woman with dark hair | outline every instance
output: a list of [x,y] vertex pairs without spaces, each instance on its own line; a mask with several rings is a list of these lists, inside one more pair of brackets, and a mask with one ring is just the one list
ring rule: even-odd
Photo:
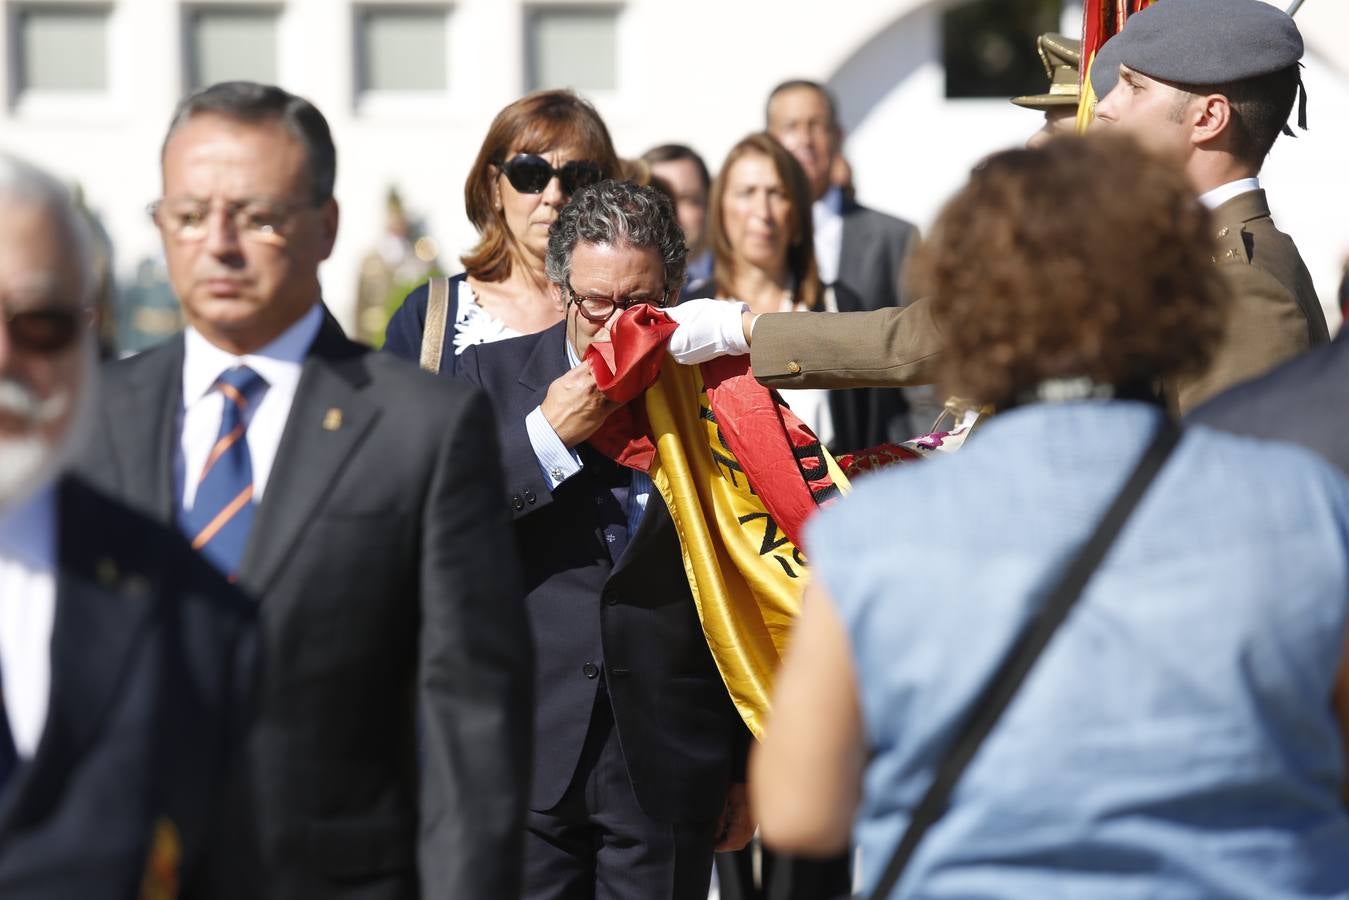
[[[713,258],[713,278],[684,298],[702,297],[733,298],[746,303],[751,313],[862,310],[862,300],[841,284],[827,287],[820,282],[815,258],[809,183],[799,163],[776,139],[766,133],[754,133],[741,140],[730,151],[710,189],[708,242]],[[912,438],[903,397],[894,389],[865,389],[852,391],[796,390],[780,391],[794,411],[830,449],[846,451]]]
[[[955,393],[1002,409],[958,455],[874,475],[807,528],[813,580],[775,691],[773,719],[751,767],[752,795],[766,845],[804,853],[834,852],[853,838],[861,848],[862,884],[871,891],[914,818],[932,822],[891,896],[1028,898],[1066,897],[1343,898],[1349,881],[1349,821],[1344,804],[1349,671],[1345,664],[1349,590],[1349,482],[1305,450],[1187,426],[1168,455],[1159,439],[1176,435],[1155,390],[1157,381],[1203,368],[1222,333],[1227,297],[1214,266],[1211,222],[1183,177],[1120,136],[1092,135],[991,156],[946,207],[917,259],[917,276],[947,340],[946,383]],[[933,817],[915,813],[956,742],[986,686],[1014,684],[1001,666],[1046,607],[1046,600],[1140,463],[1160,461],[1159,468],[1063,619]]]
[[[541,331],[563,319],[563,310],[543,271],[549,228],[576,189],[620,174],[620,163],[605,125],[591,104],[568,90],[549,90],[530,94],[504,108],[492,122],[465,184],[465,210],[481,236],[477,246],[461,258],[466,271],[449,280],[447,315],[439,355],[441,373],[453,375],[458,354],[468,346]],[[431,283],[414,289],[388,323],[385,350],[414,361],[421,359]]]

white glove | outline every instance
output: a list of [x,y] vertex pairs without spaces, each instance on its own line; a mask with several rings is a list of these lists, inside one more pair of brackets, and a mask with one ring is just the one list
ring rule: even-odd
[[678,363],[686,365],[698,364],[724,355],[744,355],[751,351],[745,338],[742,316],[749,306],[742,301],[713,299],[692,299],[662,310],[680,326],[673,333],[667,349]]

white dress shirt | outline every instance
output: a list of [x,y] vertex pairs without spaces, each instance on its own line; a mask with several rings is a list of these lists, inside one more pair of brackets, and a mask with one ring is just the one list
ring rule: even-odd
[[[583,461],[575,449],[566,447],[542,412],[541,406],[537,406],[526,417],[527,433],[544,478],[551,490],[556,490],[559,485],[582,470]],[[647,473],[631,469],[632,477],[625,514],[629,535],[635,535],[646,508],[653,485]],[[568,339],[566,346],[568,363],[573,368],[581,362]]]
[[834,185],[812,206],[812,213],[815,255],[820,279],[825,285],[832,285],[838,279],[843,239],[843,197],[841,189]]
[[295,394],[304,359],[324,320],[322,306],[317,303],[300,319],[268,345],[251,354],[235,356],[217,347],[189,326],[185,333],[185,352],[183,372],[183,403],[178,426],[180,438],[175,456],[174,485],[184,511],[192,509],[201,470],[218,436],[225,397],[215,386],[219,376],[227,370],[245,364],[266,381],[258,401],[249,405],[243,415],[252,470],[254,503],[261,501]]
[[1260,189],[1259,179],[1255,177],[1250,177],[1229,182],[1204,193],[1198,198],[1207,209],[1212,210],[1229,200],[1239,195]]
[[25,503],[0,515],[0,678],[3,682],[4,705],[18,756],[27,759],[35,755],[48,713],[51,673],[51,648],[56,602],[56,506],[55,487],[53,482],[33,494]]

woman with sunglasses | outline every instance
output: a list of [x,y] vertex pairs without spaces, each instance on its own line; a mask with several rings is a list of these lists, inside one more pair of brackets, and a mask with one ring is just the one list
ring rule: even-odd
[[[826,287],[819,279],[815,258],[809,182],[801,166],[786,148],[766,132],[746,136],[731,149],[712,185],[708,205],[708,243],[714,259],[713,278],[682,298],[735,298],[747,303],[752,314],[762,313],[861,310],[863,300],[840,283]],[[906,404],[898,391],[890,389],[861,389],[844,391],[802,390],[781,391],[789,405],[832,451],[850,451],[911,438]]]
[[[439,370],[444,375],[454,375],[457,357],[465,347],[541,331],[562,320],[563,310],[542,269],[550,227],[577,188],[619,176],[620,166],[608,130],[593,106],[569,90],[550,90],[530,94],[504,108],[494,119],[464,186],[466,212],[481,236],[477,246],[461,258],[466,272],[451,278]],[[412,361],[420,360],[430,292],[429,283],[414,290],[390,319],[386,334],[385,350]]]

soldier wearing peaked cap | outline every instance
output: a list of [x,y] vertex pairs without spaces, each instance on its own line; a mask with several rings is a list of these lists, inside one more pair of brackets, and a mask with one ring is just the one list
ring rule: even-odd
[[1304,350],[1329,341],[1325,318],[1306,267],[1291,238],[1276,228],[1257,175],[1276,137],[1283,131],[1300,92],[1299,125],[1305,129],[1306,99],[1298,69],[1304,42],[1292,18],[1261,0],[1166,0],[1131,16],[1123,30],[1102,47],[1092,68],[1092,87],[1097,95],[1096,122],[1127,130],[1149,149],[1181,165],[1212,214],[1218,249],[1215,260],[1233,295],[1225,340],[1206,372],[1175,387],[1182,412],[1229,386],[1254,377]]
[[1045,124],[1026,141],[1029,148],[1039,146],[1055,135],[1072,133],[1075,129],[1076,115],[1079,103],[1079,70],[1081,51],[1081,41],[1055,33],[1044,33],[1037,38],[1037,51],[1050,81],[1047,91],[1041,94],[1013,97],[1010,102],[1021,107],[1043,111]]

